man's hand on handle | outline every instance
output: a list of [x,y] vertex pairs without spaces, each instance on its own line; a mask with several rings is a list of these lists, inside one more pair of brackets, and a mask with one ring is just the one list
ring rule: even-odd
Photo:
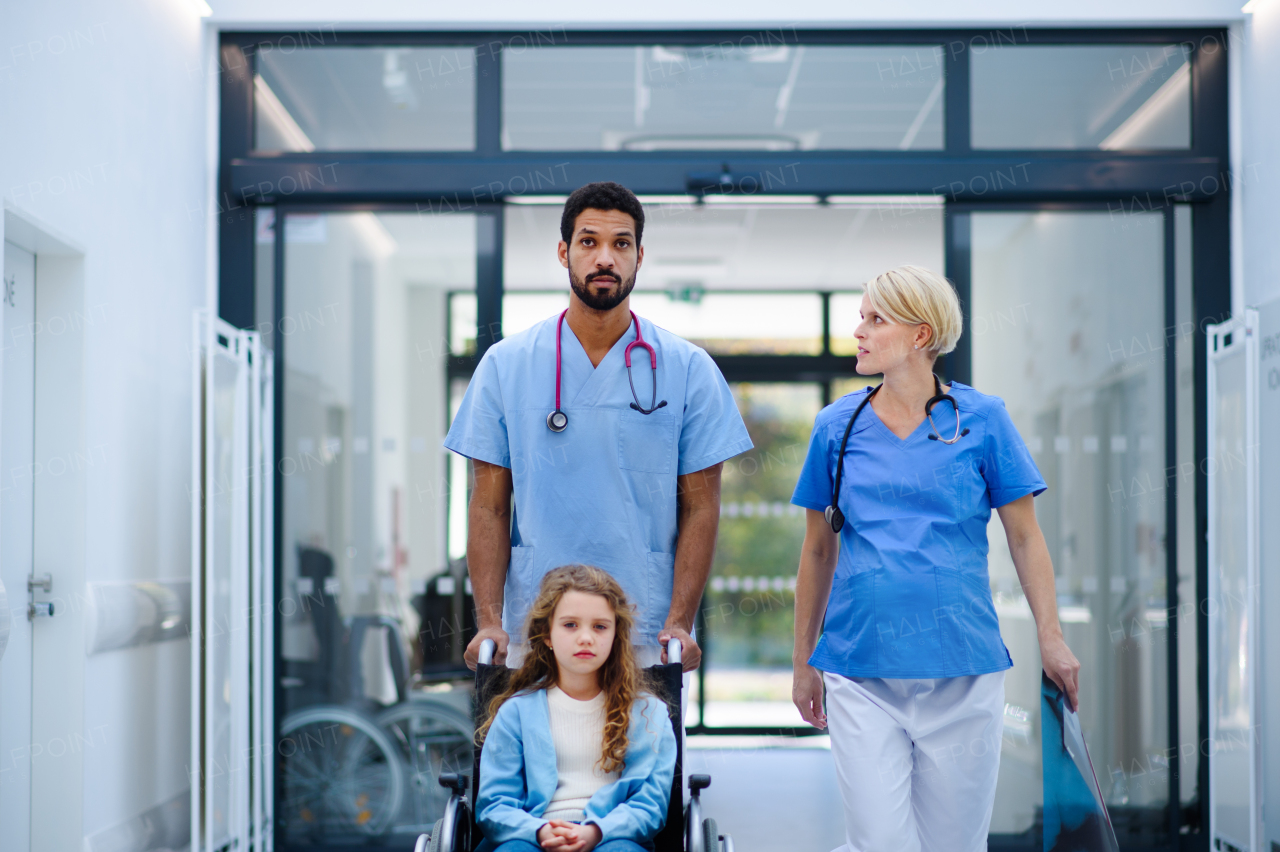
[[469,669],[473,671],[477,669],[480,646],[484,640],[491,639],[495,642],[496,648],[493,661],[494,665],[505,665],[509,641],[509,635],[500,627],[481,628],[469,643],[465,652],[464,659]]
[[669,625],[658,634],[658,642],[663,648],[661,659],[663,664],[668,663],[666,645],[670,639],[677,639],[681,642],[682,650],[681,654],[683,671],[688,672],[695,670],[699,666],[701,655],[701,649],[691,635],[681,627],[674,625]]

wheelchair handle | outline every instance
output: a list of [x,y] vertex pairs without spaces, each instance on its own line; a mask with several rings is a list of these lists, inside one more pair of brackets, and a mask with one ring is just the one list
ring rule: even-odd
[[484,639],[480,646],[478,654],[478,663],[485,665],[492,665],[496,651],[496,642],[492,639]]
[[682,663],[682,642],[677,638],[672,638],[668,640],[667,647],[668,664],[678,664]]

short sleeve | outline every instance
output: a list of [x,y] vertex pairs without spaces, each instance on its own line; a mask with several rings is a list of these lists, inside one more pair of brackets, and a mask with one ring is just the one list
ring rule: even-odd
[[751,449],[753,445],[730,389],[722,374],[705,351],[698,349],[690,359],[686,384],[685,407],[680,435],[678,473],[682,475],[702,470]]
[[445,448],[468,458],[511,468],[508,433],[499,372],[493,349],[480,360],[444,442]]
[[987,484],[991,508],[998,508],[1029,494],[1040,495],[1047,487],[1024,441],[1011,420],[1003,401],[997,399],[987,417],[987,428],[984,446],[983,475]]
[[832,475],[832,450],[827,423],[820,420],[813,428],[807,454],[791,500],[794,505],[823,512],[830,504],[834,485]]

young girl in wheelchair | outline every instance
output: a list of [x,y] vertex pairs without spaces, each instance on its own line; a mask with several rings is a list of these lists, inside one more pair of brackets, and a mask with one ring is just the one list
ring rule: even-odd
[[477,740],[483,742],[475,817],[486,838],[479,852],[634,852],[652,848],[652,840],[665,823],[676,758],[676,743],[665,702],[645,691],[631,642],[634,614],[621,587],[606,572],[593,567],[573,564],[547,573],[527,620],[528,653],[506,688],[490,701],[486,721],[477,729]]

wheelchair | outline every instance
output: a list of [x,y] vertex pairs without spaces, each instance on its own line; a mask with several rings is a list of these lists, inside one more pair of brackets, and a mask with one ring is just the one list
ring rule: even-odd
[[[655,852],[735,852],[731,836],[720,834],[714,819],[703,816],[699,793],[712,783],[709,775],[693,775],[688,778],[689,800],[685,805],[682,793],[683,748],[681,692],[682,688],[681,643],[674,638],[667,645],[668,663],[648,669],[650,687],[666,702],[676,738],[677,755],[666,823],[653,841]],[[414,852],[474,852],[483,838],[473,808],[479,788],[480,746],[474,749],[473,774],[471,778],[459,773],[442,773],[438,778],[440,786],[451,791],[443,817],[435,823],[432,831],[418,836]],[[496,647],[492,640],[485,640],[481,646],[476,676],[476,723],[478,727],[491,699],[507,682],[511,671],[504,666],[491,664]]]

